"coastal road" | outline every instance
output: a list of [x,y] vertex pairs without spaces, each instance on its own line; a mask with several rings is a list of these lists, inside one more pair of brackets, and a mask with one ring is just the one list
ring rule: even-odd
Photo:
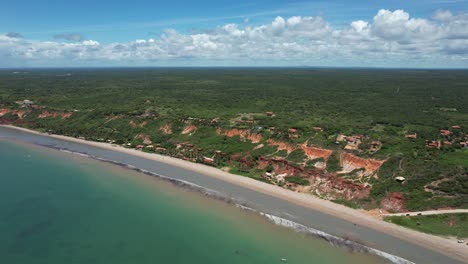
[[468,209],[453,209],[449,210],[433,210],[414,212],[399,213],[389,214],[382,214],[382,216],[408,216],[427,215],[436,215],[445,214],[464,213],[468,213]]

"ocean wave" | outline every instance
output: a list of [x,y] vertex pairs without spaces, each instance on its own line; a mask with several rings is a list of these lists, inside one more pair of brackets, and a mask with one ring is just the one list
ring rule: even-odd
[[354,252],[358,252],[365,253],[373,255],[380,257],[397,264],[414,264],[414,262],[409,261],[403,258],[381,251],[364,245],[353,241],[332,235],[324,232],[289,220],[279,217],[261,212],[258,213],[264,216],[275,224],[281,226],[293,229],[302,233],[310,234],[324,239],[334,246],[345,248],[350,251]]
[[59,151],[72,154],[78,155],[84,157],[90,157],[90,155],[85,153],[83,153],[72,151],[65,149],[59,149]]
[[369,254],[377,256],[396,264],[415,264],[415,263],[400,257],[375,249],[354,241],[332,235],[327,233],[295,222],[290,220],[256,210],[245,201],[241,201],[214,190],[186,181],[163,175],[139,168],[133,165],[120,162],[91,155],[87,153],[79,152],[63,148],[59,148],[54,145],[41,145],[47,147],[56,149],[64,152],[81,156],[116,165],[164,180],[177,186],[200,192],[206,196],[234,205],[244,210],[250,211],[259,214],[278,226],[282,226],[306,234],[321,238],[325,240],[333,246],[343,248],[349,251]]

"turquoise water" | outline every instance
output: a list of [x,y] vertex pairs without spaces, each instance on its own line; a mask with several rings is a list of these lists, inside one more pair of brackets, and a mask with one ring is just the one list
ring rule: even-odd
[[161,180],[113,165],[74,155],[44,148],[0,140],[0,249],[1,263],[166,263],[282,263],[280,258],[286,258],[288,263],[384,263],[380,259],[335,248],[322,241],[272,224],[261,216],[203,196],[199,193],[179,188]]

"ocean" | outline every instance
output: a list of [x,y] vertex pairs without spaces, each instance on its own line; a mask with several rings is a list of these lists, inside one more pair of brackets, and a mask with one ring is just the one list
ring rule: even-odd
[[181,187],[160,179],[119,166],[76,155],[29,144],[0,139],[0,249],[1,263],[17,263],[21,264],[36,263],[113,263],[281,263],[351,263],[386,263],[383,259],[365,254],[349,252],[331,245],[324,240],[276,225],[259,214],[220,200],[213,199],[197,191]]

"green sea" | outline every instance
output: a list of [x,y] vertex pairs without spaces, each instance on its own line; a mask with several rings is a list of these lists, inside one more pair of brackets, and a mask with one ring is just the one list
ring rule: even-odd
[[205,196],[198,192],[181,188],[165,181],[115,165],[101,162],[92,159],[41,147],[4,140],[0,140],[0,263],[13,264],[45,263],[49,264],[94,263],[234,263],[285,263],[281,259],[287,259],[286,263],[315,263],[319,264],[334,263],[384,263],[381,259],[358,253],[352,253],[332,246],[320,239],[274,225],[262,216]]

